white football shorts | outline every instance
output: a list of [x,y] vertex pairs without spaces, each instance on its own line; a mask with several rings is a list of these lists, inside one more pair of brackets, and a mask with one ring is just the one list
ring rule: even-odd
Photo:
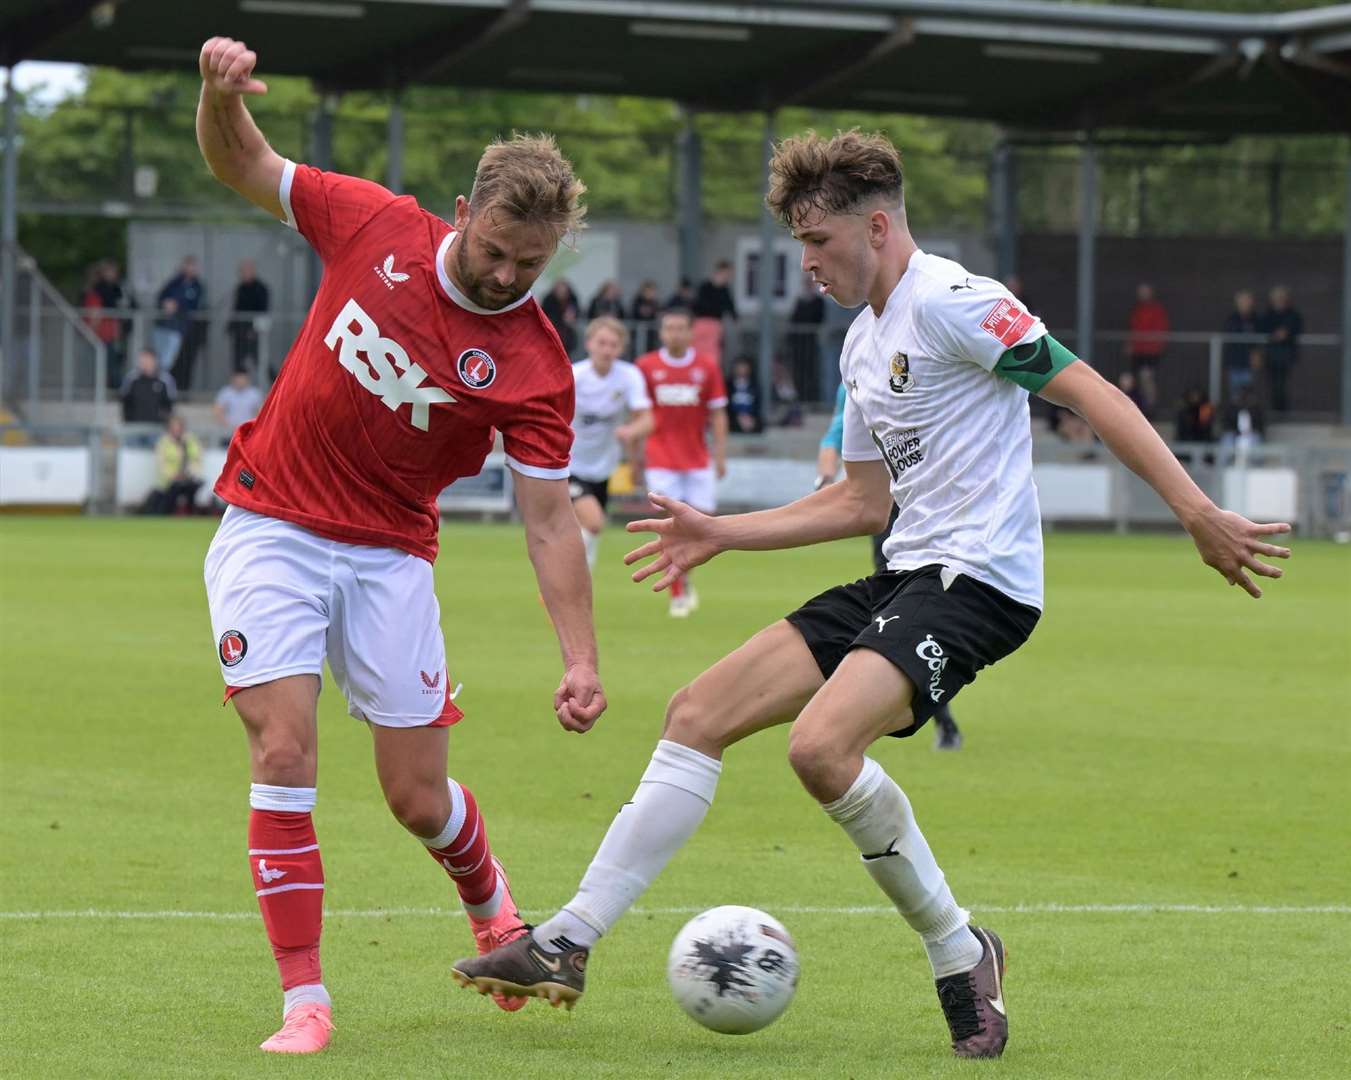
[[710,465],[704,468],[688,470],[673,470],[648,467],[645,471],[645,482],[648,490],[682,501],[702,512],[712,514],[717,506],[716,489],[717,480],[714,466]]
[[431,563],[395,548],[350,544],[325,538],[288,522],[229,506],[208,551],[204,571],[213,634],[228,698],[237,690],[298,674],[321,675],[325,658],[354,718],[389,727],[449,726],[463,715],[453,702]]

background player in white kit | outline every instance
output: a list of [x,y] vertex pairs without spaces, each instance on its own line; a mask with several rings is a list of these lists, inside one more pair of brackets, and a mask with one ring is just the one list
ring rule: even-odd
[[[528,291],[566,233],[581,228],[583,187],[550,137],[518,137],[491,145],[479,160],[471,196],[457,198],[453,225],[369,181],[287,162],[270,148],[240,98],[267,88],[251,76],[257,57],[240,42],[214,37],[201,50],[197,136],[205,160],[217,179],[300,232],[325,263],[319,291],[260,414],[236,430],[216,492],[229,506],[207,555],[204,574],[221,672],[248,737],[251,765],[248,864],[284,992],[282,1029],[261,1045],[267,1052],[306,1053],[324,1049],[332,1031],[331,1002],[319,964],[325,875],[312,819],[317,779],[317,701],[326,658],[353,716],[369,724],[378,779],[391,812],[452,878],[480,951],[526,933],[471,791],[446,776],[448,726],[458,720],[431,571],[438,547],[437,494],[456,478],[477,474],[499,430],[512,470],[531,560],[561,647],[565,671],[552,705],[564,729],[586,732],[606,706],[598,677],[589,583],[566,482],[574,388],[568,356]],[[525,1001],[498,996],[500,1007],[513,1011]]]
[[589,321],[586,332],[587,358],[572,365],[576,388],[576,409],[573,424],[574,438],[571,461],[570,490],[590,569],[595,567],[600,536],[606,521],[609,480],[619,464],[622,450],[630,463],[638,459],[641,441],[652,431],[651,403],[642,375],[634,364],[619,359],[628,343],[628,330],[620,320],[605,315]]
[[[1041,530],[1033,477],[1027,389],[1084,415],[1114,454],[1156,488],[1190,534],[1205,562],[1256,597],[1261,593],[1246,572],[1277,578],[1281,572],[1256,558],[1290,554],[1261,540],[1288,525],[1258,525],[1218,508],[1199,490],[1130,399],[1059,345],[1002,285],[917,249],[905,218],[899,153],[884,137],[847,132],[827,141],[813,134],[781,143],[771,163],[770,207],[804,244],[803,266],[825,293],[847,308],[868,301],[847,336],[840,369],[848,392],[843,447],[847,478],[779,509],[716,519],[662,495],[652,501],[672,517],[630,525],[659,535],[627,556],[628,563],[655,555],[633,578],[657,577],[656,590],[723,551],[779,549],[874,533],[883,526],[893,500],[901,509],[887,549],[888,571],[826,592],[766,629],[676,693],[668,707],[663,735],[634,796],[617,814],[572,901],[528,936],[454,966],[456,980],[479,988],[575,999],[583,991],[587,951],[632,904],[695,830],[711,804],[726,747],[763,728],[791,721],[788,759],[807,790],[860,850],[865,868],[922,941],[958,1057],[1001,1055],[1008,1036],[1003,943],[958,905],[901,789],[864,751],[881,736],[915,734],[937,706],[1027,639],[1040,615],[1042,584]],[[856,974],[861,993],[877,994],[885,984],[885,964]],[[997,795],[968,826],[998,811]]]

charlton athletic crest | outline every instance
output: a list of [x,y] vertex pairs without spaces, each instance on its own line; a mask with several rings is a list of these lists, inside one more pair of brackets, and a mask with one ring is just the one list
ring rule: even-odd
[[890,359],[890,371],[889,386],[894,393],[903,394],[914,386],[914,379],[910,369],[908,355],[902,352],[895,352]]
[[495,362],[487,352],[477,348],[470,348],[461,353],[458,359],[457,368],[461,380],[470,388],[479,389],[487,387],[494,381],[496,373]]
[[246,656],[248,647],[246,638],[242,633],[236,630],[227,630],[220,638],[218,646],[219,657],[223,667],[236,667]]

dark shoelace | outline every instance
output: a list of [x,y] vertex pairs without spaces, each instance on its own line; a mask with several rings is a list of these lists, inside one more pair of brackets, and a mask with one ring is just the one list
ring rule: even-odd
[[977,1009],[977,1000],[974,980],[969,973],[962,973],[939,980],[937,986],[940,1003],[950,1028],[954,1043],[959,1042],[983,1032],[984,1028]]

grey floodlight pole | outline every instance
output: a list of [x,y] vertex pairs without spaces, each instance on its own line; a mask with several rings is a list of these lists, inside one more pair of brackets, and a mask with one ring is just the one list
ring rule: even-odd
[[[774,349],[773,275],[775,267],[774,252],[777,224],[767,205],[761,205],[760,270],[757,280],[759,313],[759,343],[757,369],[757,379],[765,402],[769,400]],[[765,193],[768,193],[775,127],[775,112],[768,108],[764,114],[764,125],[762,145],[762,161]]]
[[405,138],[404,115],[402,104],[402,91],[397,88],[391,91],[389,109],[387,120],[387,151],[386,186],[396,194],[402,194],[404,185],[404,160]]
[[996,278],[1005,281],[1018,270],[1017,224],[1017,171],[1016,148],[1004,134],[993,151],[991,195],[992,211],[995,224]]
[[1351,425],[1351,154],[1349,152],[1346,167],[1345,223],[1343,243],[1341,365],[1341,420],[1343,424]]
[[1095,298],[1096,278],[1095,250],[1097,230],[1097,149],[1093,140],[1093,133],[1088,131],[1081,146],[1080,167],[1080,204],[1077,273],[1077,299],[1076,354],[1089,362],[1094,363]]
[[694,123],[694,109],[688,105],[680,105],[680,134],[676,136],[676,207],[677,221],[676,232],[680,255],[680,276],[697,285],[704,269],[704,161],[703,142]]
[[14,66],[7,67],[3,115],[3,139],[4,143],[2,192],[0,196],[0,392],[5,385],[5,372],[13,370],[15,335],[15,319],[17,228],[16,200],[18,148],[15,81]]

